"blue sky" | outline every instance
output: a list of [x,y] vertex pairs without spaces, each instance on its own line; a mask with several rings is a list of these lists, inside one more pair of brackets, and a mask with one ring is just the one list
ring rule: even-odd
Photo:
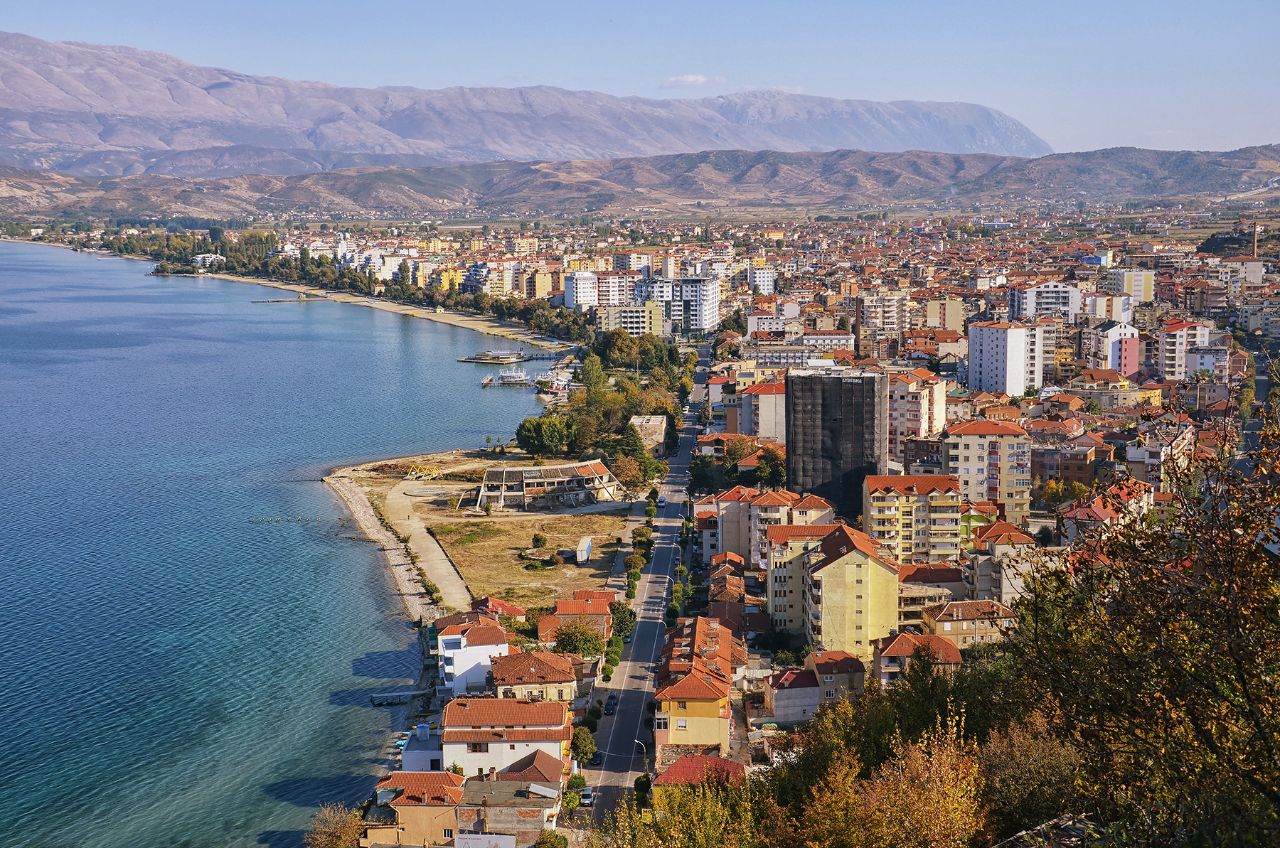
[[7,4],[0,28],[48,39],[120,44],[167,52],[189,61],[247,72],[360,86],[549,85],[653,97],[694,97],[759,88],[779,88],[818,95],[879,100],[905,99],[976,102],[1006,111],[1062,151],[1126,145],[1172,149],[1223,149],[1280,141],[1280,54],[1272,42],[1280,24],[1278,0],[1055,2],[848,0],[844,2],[662,2],[444,3],[402,0],[356,3],[331,0],[230,0],[192,4],[152,0],[61,0],[56,4]]

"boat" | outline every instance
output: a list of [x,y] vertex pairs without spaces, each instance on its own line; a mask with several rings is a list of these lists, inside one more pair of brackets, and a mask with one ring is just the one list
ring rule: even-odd
[[531,381],[523,369],[513,367],[500,371],[495,385],[506,387],[526,387],[531,385]]
[[514,365],[526,361],[526,354],[520,351],[502,350],[484,350],[470,356],[460,358],[456,361],[485,364]]

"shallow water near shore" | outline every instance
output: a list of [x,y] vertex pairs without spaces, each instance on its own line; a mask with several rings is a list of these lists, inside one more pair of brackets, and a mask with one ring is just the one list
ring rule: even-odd
[[255,304],[268,290],[225,281],[151,278],[148,264],[0,241],[0,717],[0,846],[296,846],[315,803],[367,796],[391,716],[368,706],[368,694],[405,684],[415,669],[412,637],[377,550],[362,540],[319,478],[331,466],[359,460],[484,444],[486,435],[505,436],[538,406],[531,393],[480,389],[485,367],[454,362],[494,341],[469,330],[330,302]]

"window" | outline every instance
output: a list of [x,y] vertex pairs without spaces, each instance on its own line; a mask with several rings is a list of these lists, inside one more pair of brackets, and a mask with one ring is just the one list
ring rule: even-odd
[[664,716],[655,716],[655,730],[664,730],[668,729],[668,719]]
[[681,710],[687,710],[687,701],[677,701],[677,708]]
[[824,697],[827,699],[833,699],[835,696],[835,689],[829,689],[824,692]]
[[516,744],[509,744],[509,750],[513,750],[513,752],[516,748]]
[[443,828],[443,834],[444,838],[449,839],[453,838],[453,830],[450,828]]
[[467,748],[468,753],[488,753],[489,749],[488,743],[468,743]]
[[677,719],[677,726],[676,724],[677,729],[687,729],[687,720],[683,719]]

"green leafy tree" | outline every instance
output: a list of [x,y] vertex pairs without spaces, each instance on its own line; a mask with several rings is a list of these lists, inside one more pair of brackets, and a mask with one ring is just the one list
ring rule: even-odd
[[763,450],[759,459],[757,471],[757,479],[761,485],[774,488],[780,488],[786,485],[786,471],[785,458],[782,453],[775,448],[770,447]]
[[603,651],[605,646],[603,637],[598,631],[585,623],[576,621],[560,626],[556,631],[554,649],[557,653],[570,653],[585,657],[599,656]]
[[637,619],[636,614],[629,604],[619,601],[615,601],[610,604],[610,610],[612,617],[613,632],[624,639],[635,630]]
[[579,381],[590,391],[600,391],[607,387],[608,379],[604,371],[600,357],[596,353],[591,353],[584,359],[582,367],[579,372]]
[[578,727],[574,729],[571,745],[571,754],[580,762],[588,762],[596,752],[597,748],[593,734],[584,727]]

